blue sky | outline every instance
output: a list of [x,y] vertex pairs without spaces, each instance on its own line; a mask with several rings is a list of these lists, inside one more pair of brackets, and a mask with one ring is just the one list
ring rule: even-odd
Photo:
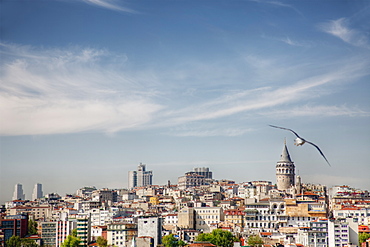
[[[210,167],[216,179],[231,179],[238,182],[254,180],[269,180],[275,182],[275,166],[281,155],[285,137],[289,151],[303,182],[325,184],[329,186],[347,184],[357,188],[370,189],[368,175],[370,171],[370,1],[325,1],[160,1],[56,0],[52,1],[1,1],[0,84],[0,169],[1,202],[10,201],[15,183],[21,183],[29,200],[35,183],[43,183],[44,192],[73,193],[80,187],[94,185],[99,188],[123,188],[127,186],[127,172],[135,169],[140,162],[147,164],[147,169],[154,171],[154,184],[176,183],[178,177],[195,167]],[[286,131],[270,128],[269,124],[291,128],[320,147],[332,165],[328,166],[314,147],[307,145],[297,147],[293,145],[294,135]]]

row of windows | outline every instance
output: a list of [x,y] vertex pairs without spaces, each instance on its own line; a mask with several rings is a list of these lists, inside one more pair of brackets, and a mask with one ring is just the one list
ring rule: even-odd
[[[364,217],[367,215],[364,213],[360,213],[362,214],[358,213],[350,213],[346,214],[342,213],[338,213],[338,216],[347,216],[345,217],[350,216],[360,216]],[[367,216],[370,216],[370,213],[368,213]]]
[[218,210],[197,210],[197,213],[217,213],[220,211]]
[[210,224],[214,223],[218,223],[218,221],[207,221],[207,224],[206,221],[199,221],[198,224],[201,225]]
[[[326,239],[316,239],[318,243],[319,242],[324,242],[322,243],[326,242]],[[315,239],[311,239],[311,242],[315,242]]]
[[202,216],[203,215],[199,215],[198,214],[197,219],[218,219],[218,218],[217,214],[216,216],[214,215],[210,216],[212,215],[208,215]]

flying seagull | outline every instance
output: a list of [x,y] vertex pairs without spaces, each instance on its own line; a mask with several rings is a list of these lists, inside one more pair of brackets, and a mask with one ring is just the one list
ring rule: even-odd
[[308,143],[314,146],[319,152],[326,161],[327,162],[329,166],[331,166],[329,162],[323,153],[317,145],[313,143],[308,141],[301,137],[294,131],[291,129],[286,128],[272,125],[269,125],[270,127],[277,128],[290,131],[291,132],[297,137],[295,140],[295,141],[294,145],[299,146],[304,145],[302,144]]

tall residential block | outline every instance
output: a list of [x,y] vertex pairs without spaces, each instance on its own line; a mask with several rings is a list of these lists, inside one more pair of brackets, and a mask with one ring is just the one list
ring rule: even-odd
[[25,200],[25,194],[23,192],[22,184],[16,184],[15,187],[12,200]]
[[54,246],[59,247],[64,241],[67,237],[67,236],[71,234],[73,229],[76,228],[76,222],[72,221],[54,221],[52,222],[39,222],[38,224],[41,229],[41,237],[44,244],[44,246]]
[[146,171],[146,165],[141,163],[138,166],[137,171],[129,171],[128,176],[129,174],[128,182],[129,184],[128,185],[129,189],[131,189],[135,187],[141,187],[149,185],[152,185],[152,179],[153,175],[152,171]]
[[38,199],[43,197],[42,184],[38,183],[36,184],[35,184],[32,196],[32,200],[34,201]]
[[207,179],[212,179],[212,173],[209,169],[208,167],[201,167],[199,168],[194,168],[193,171],[195,173],[199,175],[205,176],[203,177]]

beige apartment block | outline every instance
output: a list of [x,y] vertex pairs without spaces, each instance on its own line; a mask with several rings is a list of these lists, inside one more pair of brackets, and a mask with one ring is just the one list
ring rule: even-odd
[[223,209],[219,207],[196,207],[194,208],[195,214],[195,229],[198,230],[202,230],[206,233],[211,231],[211,224],[216,224],[224,220],[224,216]]

